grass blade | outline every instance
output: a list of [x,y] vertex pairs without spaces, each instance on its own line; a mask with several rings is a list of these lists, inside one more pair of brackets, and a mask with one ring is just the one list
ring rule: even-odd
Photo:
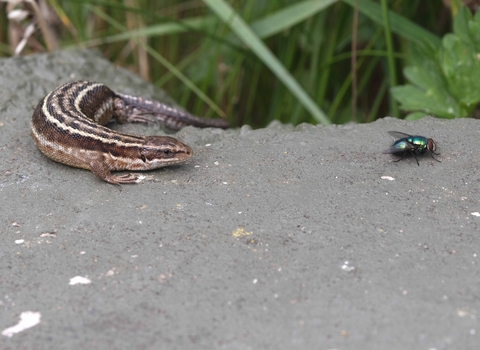
[[254,52],[257,56],[277,77],[312,115],[317,121],[325,125],[332,124],[324,113],[293,77],[254,32],[233,9],[229,4],[222,0],[203,0],[218,17],[229,26],[231,30],[235,33],[248,48]]
[[[393,53],[393,49],[392,34],[390,30],[390,21],[388,7],[386,0],[381,0],[382,10],[382,14],[384,26],[385,41],[388,55],[387,56],[388,67],[389,77],[389,84],[391,88],[397,85],[396,75],[395,64]],[[399,116],[397,102],[390,96],[390,107],[391,113],[395,116]]]
[[[170,71],[200,98],[211,108],[217,112],[220,116],[224,117],[225,113],[202,91],[191,81],[181,72],[172,64],[150,46],[135,38],[137,44],[143,47],[149,54]],[[128,32],[127,28],[106,14],[102,11],[93,6],[87,5],[90,11],[94,12],[98,16],[106,20],[109,24],[113,26],[122,32]]]
[[[390,18],[391,30],[401,37],[418,44],[423,44],[426,42],[436,47],[441,46],[441,39],[437,36],[433,34],[405,18],[389,10],[388,13]],[[383,25],[383,19],[382,10],[380,5],[369,0],[358,0],[359,10],[360,12],[371,19],[378,24]],[[354,8],[355,0],[342,0],[343,2],[348,4]]]
[[251,28],[260,38],[267,38],[285,30],[313,16],[318,12],[337,2],[337,0],[311,0],[307,1],[304,1],[287,7],[273,14],[256,21],[251,24]]

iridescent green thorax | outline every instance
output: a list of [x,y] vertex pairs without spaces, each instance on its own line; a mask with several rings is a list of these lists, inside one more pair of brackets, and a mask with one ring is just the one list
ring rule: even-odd
[[[427,139],[426,137],[415,135],[417,136],[409,136],[409,137],[398,140],[394,143],[394,147],[396,147],[400,150],[404,151],[408,150],[412,151],[416,154],[421,154],[425,152],[428,148],[429,143],[431,140],[433,145],[434,144],[432,139]],[[416,146],[412,149],[412,145]]]

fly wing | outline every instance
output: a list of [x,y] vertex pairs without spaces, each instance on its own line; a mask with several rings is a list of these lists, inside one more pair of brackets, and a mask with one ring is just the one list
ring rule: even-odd
[[411,136],[411,135],[396,131],[388,131],[388,134],[394,137],[395,138],[399,139],[402,138],[407,138]]

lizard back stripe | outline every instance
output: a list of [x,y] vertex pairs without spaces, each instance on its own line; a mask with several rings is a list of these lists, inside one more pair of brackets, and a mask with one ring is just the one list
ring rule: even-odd
[[[93,92],[100,87],[105,87],[101,84],[88,82],[81,82],[80,84],[72,83],[67,83],[59,89],[53,91],[47,95],[43,101],[41,111],[47,123],[52,127],[70,135],[74,138],[84,138],[93,139],[102,143],[114,144],[118,146],[129,147],[141,147],[144,139],[145,138],[117,132],[98,124],[90,119],[93,117],[85,115],[82,111],[82,101],[89,93]],[[96,104],[96,100],[91,99],[87,102],[91,104]],[[99,106],[104,109],[105,103],[102,103]],[[110,106],[113,107],[113,96]],[[118,137],[120,133],[121,137]]]

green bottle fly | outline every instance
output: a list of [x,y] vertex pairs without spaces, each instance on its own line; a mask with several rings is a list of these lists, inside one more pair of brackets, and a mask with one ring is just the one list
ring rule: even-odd
[[438,155],[440,154],[435,153],[436,145],[432,138],[427,138],[423,136],[415,135],[409,135],[401,132],[395,131],[391,131],[387,132],[392,136],[398,138],[391,147],[383,152],[385,154],[395,154],[401,156],[399,159],[395,160],[395,162],[402,160],[406,154],[412,154],[415,158],[419,166],[417,155],[425,154],[425,152],[429,153],[432,158],[438,162],[441,162],[435,158],[434,158],[433,154]]

